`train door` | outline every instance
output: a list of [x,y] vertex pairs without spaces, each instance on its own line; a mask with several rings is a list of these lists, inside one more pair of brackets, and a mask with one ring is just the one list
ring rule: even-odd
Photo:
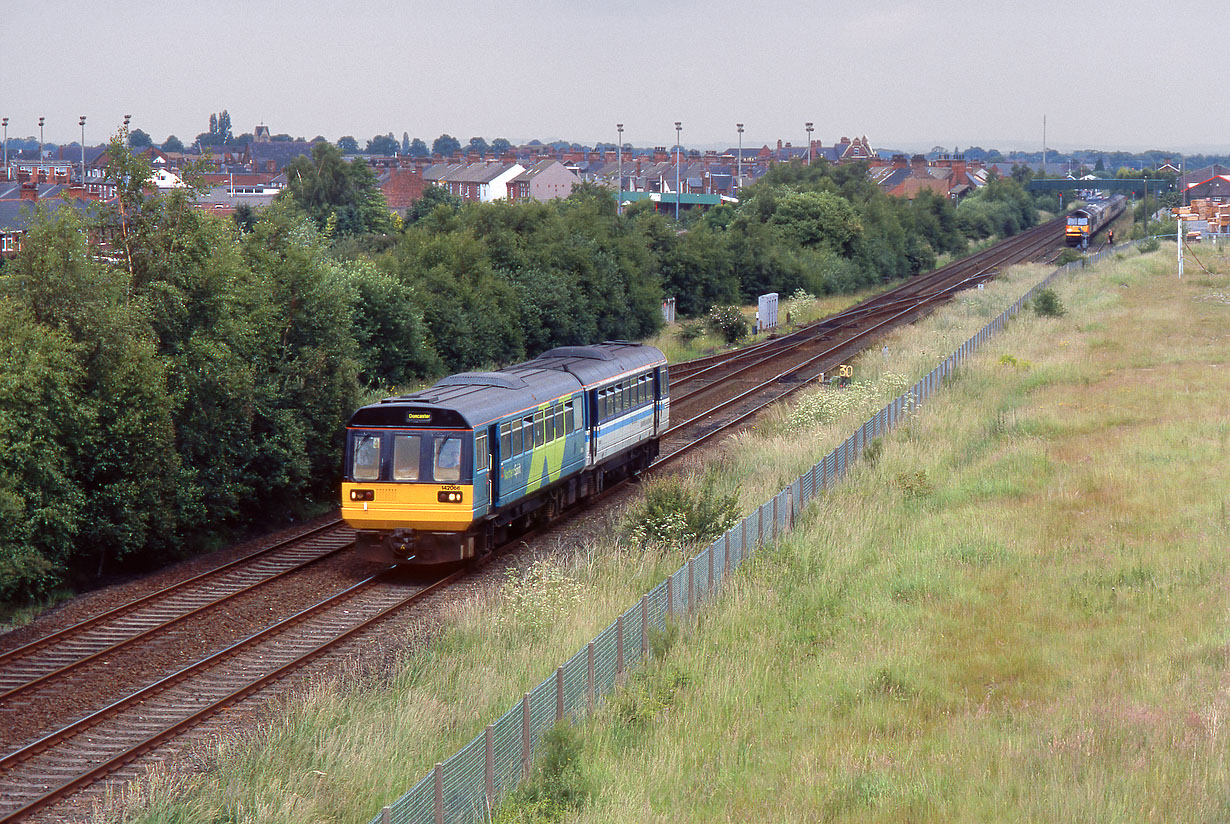
[[492,476],[496,474],[492,470],[492,448],[490,444],[489,429],[475,430],[474,439],[474,473],[472,489],[473,501],[473,510],[476,516],[484,514],[491,508]]

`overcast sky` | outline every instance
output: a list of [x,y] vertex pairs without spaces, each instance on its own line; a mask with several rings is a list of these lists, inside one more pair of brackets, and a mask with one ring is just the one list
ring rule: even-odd
[[1230,107],[1225,103],[1230,72],[1219,45],[1230,28],[1226,1],[1196,0],[1172,6],[1154,1],[1006,3],[964,0],[859,3],[707,0],[525,0],[519,4],[486,0],[364,0],[360,2],[229,0],[177,4],[150,0],[44,0],[6,4],[4,45],[0,49],[0,115],[9,117],[9,137],[37,136],[37,117],[46,116],[46,140],[66,143],[79,139],[78,117],[87,115],[86,143],[103,142],[127,114],[158,143],[174,133],[186,143],[208,128],[209,113],[228,109],[236,135],[264,122],[274,132],[306,137],[354,135],[362,144],[375,134],[471,137],[615,142],[617,121],[625,124],[624,140],[639,146],[672,145],[677,119],[687,146],[734,146],[736,121],[745,123],[744,146],[805,141],[804,121],[815,121],[815,137],[830,145],[843,136],[867,135],[874,147],[1040,149],[1045,114],[1048,146],[1065,151],[1085,148],[1230,152]]

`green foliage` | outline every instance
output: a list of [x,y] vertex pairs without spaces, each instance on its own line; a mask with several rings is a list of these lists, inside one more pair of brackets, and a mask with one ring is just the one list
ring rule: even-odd
[[1002,354],[999,359],[999,364],[1021,371],[1029,371],[1032,367],[1032,363],[1024,359],[1019,359],[1013,355],[1009,354]]
[[984,187],[961,202],[956,211],[958,225],[967,236],[977,239],[987,238],[993,236],[1008,237],[1037,224],[1037,209],[1027,192],[1013,178],[1000,178],[991,181]]
[[550,824],[563,821],[570,815],[581,810],[593,794],[592,780],[586,771],[583,761],[583,743],[579,731],[566,719],[558,722],[543,734],[539,742],[538,752],[530,778],[510,794],[500,806],[494,819],[497,824]]
[[928,477],[926,470],[916,470],[918,471],[899,473],[894,479],[896,486],[909,498],[920,498],[931,494],[934,490],[934,486]]
[[433,141],[432,148],[432,153],[442,155],[447,157],[461,150],[460,140],[448,134],[443,134]]
[[678,333],[678,339],[684,343],[692,343],[707,333],[707,331],[703,322],[695,320],[681,323]]
[[1032,307],[1036,314],[1045,317],[1062,317],[1066,311],[1057,293],[1052,288],[1045,288],[1037,292],[1031,302]]
[[715,539],[736,523],[738,513],[736,497],[717,492],[714,476],[708,476],[698,487],[677,478],[655,479],[646,484],[644,497],[627,513],[622,530],[624,534],[634,545],[646,548],[660,546],[681,546]]
[[749,325],[738,306],[721,306],[715,305],[710,310],[707,320],[710,330],[721,337],[727,343],[735,343],[747,337],[749,333]]
[[1157,251],[1160,247],[1160,241],[1156,238],[1151,237],[1140,242],[1137,246],[1137,248],[1140,254],[1145,254]]
[[391,132],[386,135],[377,135],[367,141],[365,153],[375,155],[396,155],[400,149],[400,144]]
[[390,231],[392,227],[387,204],[372,172],[365,162],[349,162],[344,159],[341,150],[325,142],[313,144],[311,157],[296,157],[285,169],[287,184],[279,198],[290,198],[313,219],[319,228],[343,235]]
[[1062,266],[1082,259],[1083,255],[1079,250],[1072,248],[1065,248],[1055,260],[1055,264]]

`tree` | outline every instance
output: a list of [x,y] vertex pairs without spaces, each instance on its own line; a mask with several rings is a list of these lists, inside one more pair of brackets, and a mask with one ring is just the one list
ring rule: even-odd
[[176,136],[172,134],[164,142],[160,148],[165,152],[185,153],[185,148],[181,140]]
[[425,157],[429,155],[429,151],[424,141],[419,138],[414,138],[410,144],[408,154],[413,157]]
[[211,113],[209,123],[209,131],[197,136],[196,142],[200,147],[215,146],[221,146],[233,142],[230,115],[226,109],[219,113]]
[[408,133],[404,131],[401,143],[401,153],[404,155],[409,155],[410,151],[410,139]]
[[470,138],[467,148],[469,152],[479,154],[480,156],[488,153],[489,147],[485,139],[480,136]]
[[392,133],[385,135],[378,135],[367,141],[365,152],[368,154],[380,155],[385,156],[394,155],[398,152],[399,145]]
[[337,148],[342,152],[346,154],[355,154],[359,152],[359,146],[356,139],[353,136],[347,135],[339,138],[336,143]]
[[443,134],[432,143],[432,153],[448,156],[460,151],[461,145],[459,140],[447,134]]
[[491,141],[490,148],[492,152],[501,155],[507,152],[511,147],[511,143],[508,139],[502,138],[496,138]]
[[135,149],[147,148],[153,146],[153,141],[147,133],[140,129],[135,129],[130,132],[128,136],[128,144],[130,148]]
[[325,143],[313,144],[311,157],[300,156],[286,167],[287,186],[279,197],[293,199],[315,222],[320,229],[343,235],[390,231],[391,216],[373,173],[365,162],[347,162],[338,148]]
[[440,207],[445,207],[449,213],[456,213],[462,205],[462,200],[443,187],[432,185],[425,187],[421,197],[407,209],[405,216],[405,222],[407,226],[414,224],[436,211]]

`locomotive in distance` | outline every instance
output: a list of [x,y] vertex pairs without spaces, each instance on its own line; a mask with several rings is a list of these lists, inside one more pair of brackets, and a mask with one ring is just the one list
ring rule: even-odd
[[496,371],[462,373],[446,377],[429,388],[362,407],[353,414],[347,426],[341,516],[356,532],[357,551],[363,558],[383,563],[430,566],[465,562],[486,553],[530,527],[549,520],[568,507],[601,491],[605,486],[648,467],[658,455],[660,437],[669,425],[669,379],[666,359],[658,349],[622,340],[592,345],[557,347],[530,361]]
[[1123,212],[1126,204],[1126,198],[1122,195],[1117,195],[1107,200],[1091,202],[1068,214],[1065,232],[1065,238],[1067,246],[1088,248],[1089,242],[1096,233],[1109,224]]

